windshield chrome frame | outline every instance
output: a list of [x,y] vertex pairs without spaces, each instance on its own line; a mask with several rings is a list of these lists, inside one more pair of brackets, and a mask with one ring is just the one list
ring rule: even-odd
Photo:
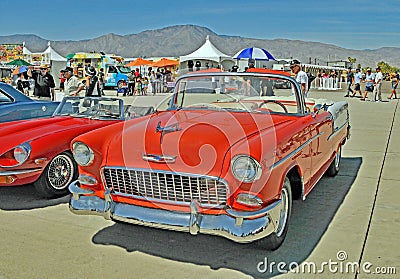
[[305,98],[301,92],[300,87],[296,80],[293,77],[289,76],[272,73],[248,72],[214,72],[210,73],[204,72],[198,73],[194,72],[189,74],[185,74],[181,76],[176,80],[175,85],[174,91],[171,97],[169,106],[168,110],[175,110],[180,108],[177,103],[178,97],[178,93],[177,89],[178,85],[182,79],[190,78],[195,77],[217,77],[226,76],[257,77],[277,78],[291,82],[291,84],[295,86],[294,90],[294,94],[300,111],[296,114],[304,115],[306,112]]
[[57,116],[61,116],[60,112],[65,104],[68,100],[75,100],[79,103],[81,99],[95,99],[105,101],[118,101],[119,105],[120,113],[121,118],[113,118],[116,120],[125,120],[124,107],[123,100],[119,98],[111,97],[97,97],[71,96],[67,96],[63,98],[63,99],[57,107],[52,116],[53,117]]

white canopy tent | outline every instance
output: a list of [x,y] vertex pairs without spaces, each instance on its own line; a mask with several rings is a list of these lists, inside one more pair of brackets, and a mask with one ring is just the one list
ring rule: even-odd
[[200,48],[193,52],[187,55],[180,56],[180,69],[184,69],[189,68],[187,62],[191,60],[192,61],[201,63],[201,68],[203,69],[207,68],[206,64],[210,67],[216,67],[221,64],[225,68],[230,68],[234,63],[232,57],[222,52],[213,45],[210,40],[208,35],[204,44]]
[[67,60],[66,58],[62,56],[58,53],[51,47],[50,42],[48,42],[48,48],[42,53],[44,54],[48,54],[48,56],[50,61],[56,61],[67,62]]

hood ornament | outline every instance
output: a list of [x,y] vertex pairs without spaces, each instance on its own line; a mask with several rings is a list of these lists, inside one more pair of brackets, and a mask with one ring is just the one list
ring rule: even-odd
[[155,133],[160,132],[161,132],[160,143],[161,144],[162,144],[163,136],[168,133],[174,132],[182,130],[178,125],[178,123],[173,124],[163,127],[161,125],[161,121],[159,121],[157,125]]
[[161,163],[173,163],[177,160],[176,159],[177,156],[155,155],[157,154],[143,154],[142,157],[143,160],[152,162]]

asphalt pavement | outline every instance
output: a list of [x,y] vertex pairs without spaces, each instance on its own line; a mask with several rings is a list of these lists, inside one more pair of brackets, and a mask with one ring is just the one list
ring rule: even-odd
[[[400,230],[400,206],[398,200],[400,196],[400,127],[399,100],[387,100],[389,85],[384,84],[384,103],[361,102],[359,98],[344,98],[344,91],[311,91],[310,97],[330,99],[336,101],[347,99],[349,103],[351,128],[351,137],[343,149],[341,170],[335,178],[323,177],[305,201],[295,201],[287,237],[283,245],[276,251],[265,251],[251,244],[237,244],[223,238],[205,235],[193,236],[187,233],[168,231],[107,221],[98,216],[77,216],[68,211],[68,197],[51,200],[42,199],[36,193],[32,185],[0,188],[0,278],[209,278],[399,278],[393,272],[400,273],[400,242],[397,235]],[[169,94],[154,96],[121,97],[128,103],[155,105]],[[106,91],[107,95],[114,95],[116,91]],[[288,273],[283,273],[289,268],[293,270]],[[361,273],[353,272],[358,267]]]

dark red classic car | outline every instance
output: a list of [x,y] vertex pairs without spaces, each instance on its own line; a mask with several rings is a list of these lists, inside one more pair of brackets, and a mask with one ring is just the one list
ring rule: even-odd
[[[96,130],[77,137],[71,143],[74,157],[79,165],[79,178],[68,187],[73,195],[70,201],[70,210],[77,214],[95,214],[113,220],[174,230],[217,235],[242,243],[255,241],[266,249],[276,249],[281,245],[287,233],[293,199],[305,199],[324,173],[334,177],[339,170],[342,146],[349,136],[349,121],[347,101],[335,103],[322,100],[304,99],[295,80],[285,73],[265,70],[255,70],[246,73],[202,72],[189,74],[178,78],[173,96],[165,104],[161,104],[153,114]],[[291,84],[286,88],[273,86],[282,83]]]

